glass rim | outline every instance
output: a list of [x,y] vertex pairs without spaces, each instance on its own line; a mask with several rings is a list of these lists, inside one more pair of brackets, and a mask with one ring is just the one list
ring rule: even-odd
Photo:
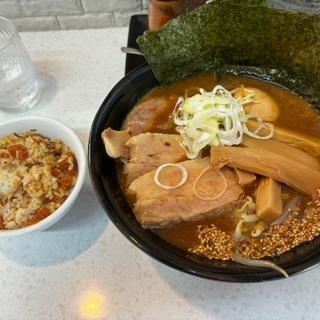
[[8,39],[7,37],[3,44],[4,45],[0,45],[0,50],[1,50],[7,47],[13,40],[16,35],[17,34],[16,29],[12,22],[8,19],[6,17],[0,16],[0,23],[3,22],[8,29],[8,30],[10,33]]

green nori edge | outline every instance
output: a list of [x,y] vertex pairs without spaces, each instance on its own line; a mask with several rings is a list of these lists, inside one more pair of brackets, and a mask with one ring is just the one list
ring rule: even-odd
[[264,78],[289,88],[304,98],[320,112],[320,15],[289,11],[267,7],[264,1],[254,1],[216,0],[215,2],[205,5],[189,13],[182,15],[171,21],[159,31],[145,32],[137,41],[141,50],[159,82],[163,84],[171,83],[199,71],[222,69],[230,65],[241,66],[241,72],[251,73],[256,76]]
[[285,70],[281,70],[273,68],[260,67],[250,66],[232,65],[220,64],[214,64],[213,70],[219,79],[220,75],[230,74],[228,75],[250,77],[254,78],[278,85],[287,89],[299,96],[309,103],[316,111],[320,112],[320,94],[316,92],[314,86],[308,86],[304,80],[293,75],[289,73]]

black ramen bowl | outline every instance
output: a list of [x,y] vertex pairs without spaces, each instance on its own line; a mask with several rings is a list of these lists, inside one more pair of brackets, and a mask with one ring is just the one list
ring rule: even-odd
[[[123,78],[111,91],[102,104],[92,124],[89,142],[89,169],[93,185],[98,198],[108,216],[120,231],[135,245],[150,256],[167,265],[181,271],[197,276],[213,280],[233,282],[255,282],[279,279],[283,279],[282,275],[272,270],[254,268],[241,265],[231,261],[211,260],[194,255],[173,246],[163,240],[151,231],[143,229],[135,218],[132,211],[120,189],[116,174],[115,161],[106,155],[101,136],[102,131],[107,127],[119,130],[124,119],[139,99],[158,84],[149,66],[145,65],[134,70]],[[291,275],[307,270],[317,265],[320,260],[320,236],[313,241],[303,244],[276,258],[270,259],[283,268]]]

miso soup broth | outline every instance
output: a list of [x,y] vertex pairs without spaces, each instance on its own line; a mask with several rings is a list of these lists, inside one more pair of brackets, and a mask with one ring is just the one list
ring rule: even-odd
[[[122,131],[115,131],[109,128],[103,137],[107,151],[117,146],[119,159],[117,169],[120,184],[136,217],[143,227],[150,230],[166,241],[182,249],[213,259],[231,259],[233,249],[246,258],[257,259],[267,256],[277,256],[303,242],[311,240],[320,233],[319,200],[320,178],[320,117],[302,98],[282,87],[254,78],[225,75],[218,78],[211,72],[197,74],[166,87],[157,87],[143,97],[132,110],[124,122]],[[286,241],[276,243],[269,239],[286,237]],[[234,118],[232,110],[238,108],[238,118]],[[236,134],[231,134],[236,124],[240,127]],[[256,128],[251,129],[251,121],[257,121]],[[219,248],[211,243],[221,243]]]

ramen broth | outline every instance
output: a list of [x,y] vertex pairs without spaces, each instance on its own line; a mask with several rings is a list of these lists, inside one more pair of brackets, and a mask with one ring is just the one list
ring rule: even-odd
[[[180,81],[168,87],[158,87],[154,89],[142,98],[140,102],[157,97],[160,97],[169,101],[167,114],[158,119],[154,126],[150,131],[161,133],[176,133],[175,128],[163,129],[156,128],[157,126],[167,122],[175,106],[177,100],[179,96],[186,97],[192,96],[199,92],[200,87],[210,92],[215,85],[220,84],[229,90],[242,86],[258,88],[271,96],[277,103],[279,107],[279,116],[273,124],[285,127],[298,132],[310,134],[320,138],[320,118],[312,108],[302,99],[288,90],[274,84],[253,78],[245,77],[225,76],[219,77],[219,82],[213,73],[207,73],[201,73]],[[166,241],[182,249],[187,249],[199,244],[199,240],[197,234],[197,229],[199,225],[207,225],[214,224],[218,228],[230,234],[234,232],[236,221],[232,212],[218,215],[196,221],[190,222],[182,222],[167,228],[154,230],[153,231]],[[122,189],[125,190],[125,178],[119,165],[117,172]],[[285,192],[291,197],[294,193],[291,189],[284,187]],[[304,196],[301,206],[304,207],[309,199]],[[249,190],[245,193],[252,196],[253,192]],[[286,200],[284,200],[284,205],[286,204]]]

